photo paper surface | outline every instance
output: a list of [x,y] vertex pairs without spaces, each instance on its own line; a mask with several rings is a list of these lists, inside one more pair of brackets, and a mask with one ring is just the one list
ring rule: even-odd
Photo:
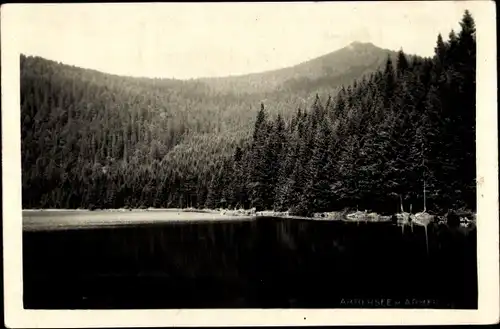
[[2,110],[4,285],[6,327],[208,326],[233,325],[428,324],[494,323],[498,321],[498,183],[496,108],[496,69],[494,3],[485,1],[437,2],[402,2],[66,4],[11,4],[2,6]]

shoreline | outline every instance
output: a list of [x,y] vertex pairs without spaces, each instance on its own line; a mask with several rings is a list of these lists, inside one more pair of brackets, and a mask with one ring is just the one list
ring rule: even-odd
[[[391,216],[386,216],[375,213],[370,213],[358,211],[342,211],[319,213],[314,213],[311,217],[290,215],[288,212],[262,211],[257,212],[253,209],[249,210],[207,209],[185,208],[151,208],[142,209],[138,208],[98,209],[94,210],[86,209],[60,209],[54,208],[50,209],[22,209],[22,214],[37,213],[90,213],[94,214],[105,213],[172,213],[216,215],[220,218],[231,218],[240,217],[245,218],[270,217],[296,219],[304,220],[325,221],[364,222],[391,222]],[[461,216],[460,222],[469,223],[476,223],[476,213],[471,211],[463,211],[470,216]],[[396,214],[398,225],[411,225],[401,218],[401,214]],[[441,222],[446,221],[446,215],[436,215],[434,222]],[[411,224],[421,226],[428,226],[414,219]]]

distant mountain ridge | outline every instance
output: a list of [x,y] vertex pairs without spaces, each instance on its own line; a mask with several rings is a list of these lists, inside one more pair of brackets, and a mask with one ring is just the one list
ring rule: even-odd
[[27,58],[35,58],[61,66],[61,69],[80,70],[97,75],[105,75],[109,79],[125,79],[136,85],[174,88],[180,86],[184,89],[198,93],[233,94],[268,94],[276,92],[286,92],[295,91],[308,92],[325,91],[325,87],[329,93],[339,85],[346,85],[363,76],[374,72],[384,64],[389,55],[395,62],[397,51],[384,49],[368,42],[354,41],[345,47],[289,67],[253,73],[215,77],[205,77],[190,79],[137,77],[125,76],[88,68],[83,68],[58,61],[46,59],[39,56],[23,56]]
[[275,91],[294,91],[308,89],[308,91],[326,84],[331,87],[349,83],[365,74],[373,73],[384,64],[388,56],[395,59],[398,52],[380,48],[371,43],[365,43],[356,41],[340,49],[290,67],[256,73],[234,76],[201,78],[194,80],[205,83],[212,91],[224,93],[241,93],[242,90],[248,93],[267,93]]

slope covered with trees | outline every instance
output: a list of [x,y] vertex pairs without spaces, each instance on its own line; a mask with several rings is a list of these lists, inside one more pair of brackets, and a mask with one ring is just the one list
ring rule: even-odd
[[[386,63],[379,71],[363,68],[363,77],[340,88],[325,76],[315,75],[314,81],[327,81],[316,87],[318,95],[293,91],[313,84],[308,76],[301,76],[304,82],[265,93],[230,93],[221,82],[137,79],[117,77],[88,70],[65,67],[37,58],[21,57],[23,184],[23,207],[104,208],[152,206],[157,207],[236,207],[285,210],[307,215],[313,212],[351,208],[368,209],[381,212],[393,212],[399,210],[399,195],[416,210],[422,208],[424,183],[427,190],[427,211],[444,211],[450,208],[475,208],[475,31],[473,18],[465,12],[458,35],[452,31],[446,41],[438,35],[434,58],[424,59],[405,55],[401,50],[396,56],[385,55]],[[256,119],[250,109],[265,98]],[[330,85],[331,98],[325,93]]]
[[[204,201],[213,168],[220,159],[233,153],[236,146],[249,138],[260,101],[264,101],[274,115],[279,113],[288,119],[297,107],[305,105],[315,94],[307,91],[293,92],[270,86],[265,83],[273,72],[235,78],[247,82],[244,86],[232,83],[234,77],[206,81],[202,79],[185,81],[179,80],[128,78],[70,66],[36,57],[21,56],[22,163],[23,173],[23,207],[111,207],[152,205],[173,206],[200,205]],[[324,93],[335,91],[343,81],[350,81],[361,73],[344,68],[334,68],[340,63],[344,63],[346,57],[357,58],[352,64],[374,71],[388,52],[372,45],[361,45],[354,49],[337,51],[318,59],[285,70],[286,74],[280,74],[282,84],[288,83],[287,77],[307,76]],[[369,64],[359,62],[367,55],[355,57],[354,52],[367,52],[368,47],[372,52]],[[324,80],[324,70],[337,70],[338,74]],[[157,202],[151,203],[149,190],[153,190]],[[234,86],[229,90],[220,89],[225,85]]]
[[366,209],[382,212],[397,212],[401,195],[407,207],[412,203],[414,211],[423,208],[424,187],[426,191],[427,210],[437,212],[460,208],[475,208],[475,51],[476,47],[474,21],[467,11],[461,23],[462,29],[458,35],[452,31],[446,43],[439,34],[434,58],[421,60],[415,57],[410,62],[401,50],[395,63],[389,58],[384,69],[345,88],[334,98],[322,102],[318,96],[308,112],[299,111],[288,125],[280,117],[270,120],[263,105],[259,113],[251,142],[242,150],[238,149],[233,158],[226,161],[214,179],[207,202],[208,206],[215,207],[222,201],[230,206],[247,205],[262,209],[291,210],[294,214],[309,215],[313,212],[354,208]]

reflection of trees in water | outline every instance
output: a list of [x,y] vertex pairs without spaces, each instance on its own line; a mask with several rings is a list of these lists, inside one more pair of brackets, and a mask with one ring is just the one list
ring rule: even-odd
[[291,228],[290,221],[279,221],[277,225],[278,227],[278,237],[281,243],[285,244],[288,248],[293,250],[297,248],[294,235]]
[[[180,307],[181,299],[192,305],[201,305],[202,300],[230,304],[232,300],[239,300],[239,305],[248,305],[250,298],[256,298],[258,308],[260,299],[270,298],[269,307],[281,307],[284,300],[300,306],[316,302],[324,306],[331,305],[340,293],[371,297],[382,294],[427,294],[435,297],[454,298],[455,304],[470,305],[466,295],[474,290],[475,253],[475,236],[470,232],[467,236],[457,229],[451,230],[445,225],[429,226],[429,254],[425,254],[424,227],[416,226],[413,235],[409,229],[403,237],[399,228],[391,223],[351,223],[265,218],[262,224],[257,221],[213,223],[181,223],[100,229],[51,232],[30,232],[24,237],[25,271],[28,298],[32,303],[43,286],[56,286],[50,297],[39,295],[39,303],[49,303],[85,292],[89,300],[95,300],[104,296],[116,304],[125,300],[135,308],[146,300],[155,300],[159,308],[167,304]],[[121,277],[121,281],[95,281],[95,290],[85,287],[85,280],[113,274]],[[120,299],[105,284],[100,282],[107,282],[120,288],[120,294],[130,294]],[[153,284],[143,286],[138,283],[141,277],[145,281],[158,280]],[[135,291],[140,291],[142,297],[132,300]],[[408,269],[403,278],[394,275]],[[42,276],[44,284],[34,284]],[[429,270],[433,273],[433,278],[428,277]],[[444,277],[446,281],[434,279]]]

